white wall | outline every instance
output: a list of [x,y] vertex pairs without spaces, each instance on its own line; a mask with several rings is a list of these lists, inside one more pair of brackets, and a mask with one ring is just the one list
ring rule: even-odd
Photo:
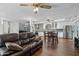
[[10,33],[19,33],[19,23],[17,22],[11,22],[10,25]]
[[3,34],[3,26],[0,22],[0,34]]
[[[10,22],[10,33],[19,33],[19,23],[17,22]],[[0,34],[3,34],[8,33],[8,28],[9,26],[7,21],[4,21],[2,25],[0,20]]]
[[7,21],[4,21],[3,28],[3,33],[8,33],[8,28],[9,26]]

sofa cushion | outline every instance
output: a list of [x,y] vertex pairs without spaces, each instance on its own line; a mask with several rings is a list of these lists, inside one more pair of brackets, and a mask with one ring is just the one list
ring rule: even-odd
[[11,34],[4,34],[0,35],[0,38],[5,42],[14,42],[18,40],[18,34],[14,33],[9,33]]
[[22,39],[27,39],[28,37],[27,38],[27,33],[25,32],[23,33],[19,33],[19,38]]
[[8,36],[4,39],[6,39],[6,42],[15,42],[16,40],[14,36]]
[[31,32],[27,32],[28,39],[29,38],[31,38],[35,36],[35,34]]
[[7,48],[10,50],[15,51],[22,51],[23,49],[21,46],[15,43],[10,42],[6,42],[8,43],[5,43]]
[[29,40],[21,40],[21,45],[25,44],[29,42]]
[[30,42],[29,39],[25,39],[27,40],[20,40],[16,42],[17,44],[21,45],[21,46]]

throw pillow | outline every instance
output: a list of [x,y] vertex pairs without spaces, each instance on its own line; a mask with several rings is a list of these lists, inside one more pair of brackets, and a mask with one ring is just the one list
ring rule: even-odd
[[6,47],[10,50],[16,51],[20,51],[24,49],[19,45],[15,43],[10,42],[6,42],[8,43],[5,43]]

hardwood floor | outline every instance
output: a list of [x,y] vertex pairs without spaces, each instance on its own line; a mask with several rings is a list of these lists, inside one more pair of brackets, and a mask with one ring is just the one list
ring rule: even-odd
[[48,41],[43,39],[42,37],[43,41],[43,47],[39,49],[36,53],[33,54],[33,56],[79,56],[79,50],[74,48],[74,44],[73,40],[69,39],[58,39],[59,43],[58,44],[54,44],[52,45],[50,41],[48,44]]

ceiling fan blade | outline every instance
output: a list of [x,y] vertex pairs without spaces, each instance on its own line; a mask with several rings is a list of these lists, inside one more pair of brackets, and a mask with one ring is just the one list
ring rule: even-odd
[[20,4],[20,6],[31,6],[33,4]]
[[53,8],[49,5],[44,4],[40,4],[39,8],[40,7],[41,8],[50,9]]

